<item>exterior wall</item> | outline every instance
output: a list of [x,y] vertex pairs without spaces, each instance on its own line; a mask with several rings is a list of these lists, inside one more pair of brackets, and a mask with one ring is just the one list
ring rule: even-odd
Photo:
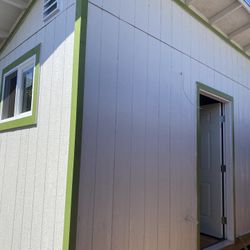
[[250,112],[250,62],[210,31],[171,0],[89,0],[84,110],[84,126],[78,222],[77,249],[92,250],[155,250],[196,249],[197,237],[196,149],[196,82],[198,81],[234,97],[236,193],[236,234],[241,235],[250,231],[249,160]]
[[6,66],[32,48],[41,43],[40,74],[38,102],[38,115],[37,126],[0,133],[0,249],[6,250],[15,249],[20,250],[35,249],[62,249],[63,238],[64,216],[69,136],[72,77],[75,7],[75,1],[62,1],[62,10],[46,24],[42,22],[42,1],[40,0],[35,5],[14,37],[0,56],[0,75]]

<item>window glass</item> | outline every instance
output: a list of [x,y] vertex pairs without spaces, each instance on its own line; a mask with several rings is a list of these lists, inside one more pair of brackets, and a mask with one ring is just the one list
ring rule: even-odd
[[5,78],[4,90],[3,95],[3,100],[2,115],[2,119],[13,117],[15,112],[15,100],[16,94],[17,76],[17,70],[6,77]]
[[21,88],[22,93],[21,112],[23,113],[31,110],[32,97],[33,79],[33,67],[23,72],[22,81],[22,90]]

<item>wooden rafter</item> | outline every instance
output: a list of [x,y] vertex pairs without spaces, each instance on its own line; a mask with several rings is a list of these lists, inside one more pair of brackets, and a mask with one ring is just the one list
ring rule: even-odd
[[21,10],[25,10],[27,7],[28,6],[27,3],[23,2],[25,1],[19,0],[21,1],[9,0],[0,0],[1,1],[9,5],[17,8]]
[[243,47],[245,48],[243,48],[246,53],[250,52],[250,43],[247,45]]
[[231,39],[232,39],[239,35],[240,34],[248,30],[249,28],[250,30],[250,23],[248,23],[239,28],[234,31],[227,36]]
[[234,2],[230,5],[215,15],[209,19],[209,22],[212,24],[214,24],[227,16],[238,9],[242,7],[242,5],[237,1]]
[[185,0],[185,2],[187,5],[191,5],[192,3],[196,1],[197,0]]

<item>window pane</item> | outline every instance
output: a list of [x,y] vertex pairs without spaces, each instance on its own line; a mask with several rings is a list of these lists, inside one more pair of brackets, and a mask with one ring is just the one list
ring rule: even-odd
[[3,95],[3,102],[2,115],[2,119],[4,119],[9,118],[14,116],[15,106],[16,87],[17,83],[17,71],[14,72],[6,77],[5,80]]
[[32,95],[33,79],[33,67],[28,70],[24,72],[23,71],[22,84],[22,92],[23,90],[22,97],[22,104],[21,113],[26,112],[31,110]]

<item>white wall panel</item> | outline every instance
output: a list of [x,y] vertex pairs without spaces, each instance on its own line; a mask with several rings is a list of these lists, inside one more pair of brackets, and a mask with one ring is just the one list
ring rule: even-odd
[[134,5],[135,7],[135,1],[133,0],[128,0],[126,1],[120,1],[120,18],[132,24],[136,23],[135,22],[135,10]]
[[173,13],[172,8],[173,10],[173,3],[174,2],[170,1],[161,0],[161,10],[160,14],[161,22],[161,32],[160,39],[164,42],[170,44],[172,44],[172,38],[173,22],[172,17],[173,19]]
[[[248,183],[250,176],[249,167],[249,130],[250,121],[248,113],[250,104],[249,63],[245,58],[170,0],[154,1],[129,1],[121,0],[116,2],[105,0],[103,4],[90,0],[89,5],[89,17],[87,45],[83,143],[78,222],[77,249],[92,250],[157,250],[196,250],[197,234],[196,151],[196,82],[199,81],[234,97],[235,122],[236,214],[236,234],[240,235],[250,231],[250,217],[247,212],[250,206]],[[120,12],[116,11],[120,5]]]
[[13,227],[13,231],[11,245],[11,249],[16,249],[20,248],[20,237],[22,230],[22,223],[23,207],[24,197],[25,177],[25,173],[27,158],[27,150],[26,146],[28,145],[29,136],[28,133],[22,132],[20,136],[21,136],[20,141],[19,163],[19,164],[15,165],[18,166],[17,173],[18,179],[17,177],[16,184],[16,193],[14,211]]
[[158,214],[158,184],[159,180],[158,147],[158,132],[159,110],[159,93],[160,71],[160,43],[154,39],[150,38],[148,40],[147,76],[146,93],[146,116],[145,125],[146,129],[145,134],[145,236],[144,249],[153,249],[157,248],[157,244]]
[[[17,171],[16,166],[18,166],[19,154],[20,140],[20,136],[15,132],[10,134],[7,140],[6,151],[9,152],[17,152],[14,154],[10,154],[6,153],[5,162],[8,162],[8,167],[5,167],[3,184],[1,210],[1,215],[3,215],[5,211],[8,211],[9,215],[8,217],[4,216],[1,216],[1,222],[6,226],[1,231],[4,236],[1,242],[1,246],[5,249],[10,249],[12,242],[12,235],[14,215],[15,201],[16,188],[17,178]],[[11,144],[12,140],[15,140],[15,145]]]
[[75,13],[75,2],[68,5],[63,1],[63,7],[50,23],[40,23],[41,5],[42,1],[38,1],[19,30],[0,57],[0,75],[5,67],[34,47],[41,43],[41,54],[40,61],[41,69],[39,83],[38,108],[38,118],[36,126],[19,129],[12,131],[0,133],[0,209],[0,248],[4,250],[41,249],[61,249],[63,238],[66,180],[68,153],[71,95],[73,58],[74,27]]
[[[116,148],[114,161],[115,165],[114,172],[114,183],[113,206],[113,217],[112,221],[113,235],[111,243],[112,245],[111,249],[116,250],[124,250],[128,249],[129,243],[129,238],[130,224],[128,219],[130,211],[129,203],[130,197],[130,182],[131,160],[131,147],[132,137],[131,133],[132,123],[132,110],[133,88],[133,78],[134,56],[134,35],[133,28],[121,22],[119,40],[119,60],[118,69],[117,88],[116,121],[116,137],[115,142]],[[126,46],[127,50],[123,50],[124,46]]]
[[139,0],[135,1],[135,26],[144,31],[146,32],[150,31],[148,30],[149,26],[149,7],[148,0],[147,1],[143,0]]
[[[85,87],[85,92],[89,93],[84,97],[86,101],[86,106],[84,106],[84,125],[86,133],[84,132],[82,144],[85,149],[83,157],[83,163],[80,175],[82,181],[80,183],[80,190],[81,194],[79,200],[79,209],[81,213],[78,218],[78,223],[86,226],[81,226],[77,232],[77,241],[82,241],[82,249],[92,249],[93,239],[93,221],[95,192],[96,174],[96,162],[97,140],[98,117],[99,97],[99,83],[100,75],[96,72],[100,71],[101,40],[102,18],[102,13],[94,11],[96,8],[90,5],[89,8],[89,15],[95,15],[95,18],[89,19],[88,26],[88,30],[94,30],[97,32],[88,33],[89,38],[87,42],[87,47],[89,48],[86,52],[86,81],[90,82]],[[97,74],[92,74],[94,69]]]
[[158,38],[160,37],[161,29],[161,0],[148,0],[148,21],[148,32],[154,36]]
[[169,102],[171,93],[170,92],[171,68],[171,49],[167,46],[161,44],[160,51],[160,65],[159,69],[160,71],[159,94],[159,120],[158,135],[159,145],[158,143],[159,151],[159,157],[158,161],[159,171],[158,176],[159,174],[158,187],[159,191],[158,196],[162,198],[158,200],[158,217],[157,221],[158,225],[158,246],[159,250],[163,250],[170,247],[170,209],[169,205],[170,195],[170,107]]
[[93,250],[98,250],[109,249],[111,245],[112,217],[113,187],[115,136],[116,115],[115,113],[117,88],[116,90],[117,76],[117,69],[119,29],[119,23],[116,18],[106,13],[103,13],[103,19],[101,43],[99,91],[98,124],[97,135],[98,133],[97,142],[96,167],[95,203],[94,210],[93,233]]

